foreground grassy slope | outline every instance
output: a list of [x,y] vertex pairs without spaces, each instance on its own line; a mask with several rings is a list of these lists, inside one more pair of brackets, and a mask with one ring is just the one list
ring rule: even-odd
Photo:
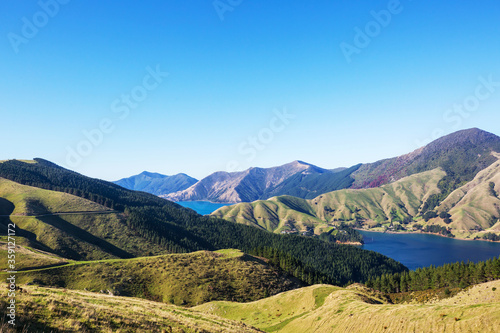
[[147,240],[141,237],[127,227],[125,222],[126,215],[93,202],[70,194],[47,190],[19,184],[6,179],[0,178],[0,215],[10,215],[7,217],[0,217],[0,224],[5,225],[10,220],[18,226],[17,235],[25,237],[31,241],[31,245],[67,258],[77,260],[87,260],[121,258],[128,258],[149,253],[154,254],[168,253],[169,252],[155,244],[149,244],[147,253],[144,249],[143,245]]
[[268,332],[314,332],[318,333],[327,332],[482,332],[496,332],[500,323],[500,281],[494,281],[473,287],[452,298],[425,304],[389,304],[377,293],[356,284],[345,289],[323,285],[317,285],[288,292],[255,302],[244,304],[225,302],[208,303],[193,309],[235,320],[239,320]]
[[[17,236],[15,249],[16,255],[16,269],[18,270],[48,266],[69,263],[69,260],[55,255],[51,253],[43,251],[30,247],[31,243],[27,240]],[[7,237],[0,237],[0,271],[7,269],[8,259],[8,246]]]
[[[6,319],[2,313],[0,332],[28,332],[32,333],[45,332],[113,332],[130,333],[141,332],[145,333],[156,332],[188,333],[193,332],[217,332],[242,333],[261,332],[242,323],[221,318],[213,315],[203,314],[188,309],[140,299],[125,297],[115,297],[96,293],[58,289],[51,289],[33,286],[22,286],[24,292],[17,295],[17,314],[16,325],[19,330],[12,330],[6,322]],[[7,306],[7,289],[4,284],[0,287],[0,307],[4,310]]]
[[234,222],[246,224],[252,224],[273,232],[296,229],[303,230],[307,227],[314,227],[317,234],[329,228],[335,223],[341,221],[366,221],[372,225],[390,220],[395,216],[402,218],[416,215],[423,203],[433,194],[440,193],[437,184],[446,174],[440,168],[430,171],[410,176],[393,183],[377,188],[353,190],[353,189],[334,191],[320,196],[311,200],[306,200],[285,196],[272,198],[266,201],[259,201],[251,203],[243,203],[232,206],[222,207],[211,215]]
[[194,305],[216,300],[252,301],[302,286],[299,282],[282,274],[262,260],[245,254],[237,250],[223,250],[215,252],[204,251],[187,254],[176,254],[153,257],[122,260],[108,260],[93,262],[77,262],[64,266],[18,273],[18,283],[34,283],[42,285],[109,293],[116,295],[130,296],[179,305]]

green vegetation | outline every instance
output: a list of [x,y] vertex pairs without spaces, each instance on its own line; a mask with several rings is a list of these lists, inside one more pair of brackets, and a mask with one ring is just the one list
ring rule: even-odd
[[362,286],[355,284],[345,289],[330,286],[318,285],[286,292],[266,299],[250,303],[212,302],[193,308],[195,310],[233,320],[238,320],[267,332],[301,332],[305,333],[312,332],[320,333],[339,332],[463,332],[495,332],[498,327],[500,315],[500,293],[494,289],[500,287],[500,280],[473,287],[451,298],[420,304],[393,304],[382,294]]
[[[53,252],[70,259],[80,260],[124,258],[206,250],[212,251],[229,248],[238,249],[246,253],[253,254],[260,248],[270,248],[294,258],[295,265],[303,267],[296,272],[313,270],[320,280],[309,283],[321,282],[324,276],[343,285],[351,281],[365,282],[370,276],[406,271],[405,267],[393,260],[379,254],[353,247],[344,246],[292,235],[276,235],[251,227],[228,222],[217,218],[200,216],[193,211],[146,193],[127,190],[110,183],[86,177],[64,169],[44,160],[37,159],[37,164],[28,164],[17,161],[10,161],[0,164],[0,177],[6,178],[21,184],[49,189],[39,195],[44,198],[52,195],[55,191],[64,192],[72,198],[89,201],[116,210],[105,214],[92,214],[56,215],[29,217],[9,216],[18,226],[19,235],[38,243]],[[42,208],[52,213],[49,204],[41,200]],[[14,205],[17,208],[24,199],[19,198]],[[11,204],[16,191],[11,196],[6,199]],[[3,234],[7,228],[2,228]]]
[[113,260],[103,260],[91,262],[75,262],[68,265],[17,273],[17,282],[59,287],[97,292],[103,292],[107,294],[144,298],[150,300],[185,306],[191,306],[215,300],[227,300],[245,302],[261,299],[275,294],[302,286],[299,282],[282,273],[262,260],[245,254],[237,250],[224,250],[219,252],[204,251],[187,254],[176,254],[145,258]]
[[432,289],[451,288],[458,288],[462,289],[474,284],[477,284],[500,279],[500,257],[483,262],[476,263],[461,263],[449,264],[437,267],[420,268],[414,271],[386,275],[369,280],[365,285],[385,293],[395,293],[413,291],[420,291]]
[[[491,193],[491,189],[500,186],[500,160],[478,173],[474,179],[449,194],[445,200],[437,199],[441,192],[439,185],[447,175],[443,170],[437,169],[410,176],[389,184],[376,188],[353,190],[342,190],[324,194],[312,200],[305,200],[286,196],[272,198],[268,200],[223,207],[211,215],[234,222],[257,226],[278,233],[291,230],[303,232],[313,228],[316,236],[331,231],[333,227],[337,228],[343,223],[358,228],[397,232],[398,231],[420,231],[438,234],[444,236],[471,239],[481,239],[496,240],[491,234],[500,236],[499,211],[500,199]],[[500,154],[493,154],[492,157],[500,158]]]
[[[176,333],[198,333],[213,332],[246,333],[259,331],[244,324],[212,315],[204,314],[188,309],[140,299],[127,297],[117,297],[96,293],[30,286],[22,286],[23,292],[16,295],[16,324],[17,330],[13,330],[7,322],[9,320],[2,311],[0,326],[0,332],[28,332],[32,333],[55,332],[86,332],[157,333],[169,332]],[[0,308],[5,309],[7,305],[7,289],[3,283],[0,289]]]

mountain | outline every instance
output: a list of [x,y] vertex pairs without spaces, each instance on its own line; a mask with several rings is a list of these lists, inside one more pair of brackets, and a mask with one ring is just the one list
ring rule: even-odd
[[150,193],[156,195],[164,195],[175,192],[185,190],[197,182],[197,180],[183,173],[172,176],[168,176],[157,173],[153,173],[145,171],[140,174],[112,182],[114,183],[128,189]]
[[447,174],[439,168],[419,174],[412,175],[395,182],[377,188],[365,189],[348,189],[340,190],[321,195],[315,199],[309,200],[286,196],[274,197],[268,200],[249,203],[244,203],[223,207],[211,214],[213,216],[233,222],[255,226],[276,233],[295,230],[300,231],[305,231],[309,228],[314,228],[316,234],[330,231],[341,222],[349,222],[362,221],[367,224],[383,223],[394,219],[417,215],[421,206],[430,196],[439,192],[438,184]]
[[380,254],[353,247],[334,244],[314,239],[295,236],[277,235],[261,230],[211,217],[205,217],[174,203],[144,192],[131,191],[112,183],[87,177],[65,169],[43,159],[28,162],[13,160],[0,162],[0,212],[0,235],[6,235],[8,223],[16,222],[16,238],[29,243],[35,248],[72,260],[122,259],[206,250],[238,249],[250,255],[257,255],[271,260],[281,269],[309,284],[325,282],[344,285],[349,281],[363,282],[370,277],[387,273],[402,272],[408,270],[403,265]]
[[390,230],[412,231],[416,230],[469,239],[483,238],[495,239],[500,232],[500,138],[492,134],[476,129],[471,129],[455,133],[437,140],[413,153],[396,158],[362,166],[351,175],[355,180],[351,188],[323,194],[311,200],[306,200],[284,196],[275,197],[268,200],[223,207],[211,215],[235,222],[256,226],[274,232],[306,231],[313,226],[316,233],[329,232],[340,223],[345,222],[360,227],[379,231]]
[[217,172],[201,180],[186,190],[162,196],[173,201],[207,201],[227,203],[249,202],[261,199],[266,199],[278,195],[291,195],[302,198],[312,198],[320,194],[338,189],[349,187],[354,180],[349,176],[360,167],[357,166],[347,169],[328,170],[300,161],[295,161],[286,165],[270,168],[251,168],[242,172]]
[[448,194],[466,181],[472,180],[477,173],[492,164],[495,160],[490,153],[500,151],[500,138],[491,133],[474,128],[456,132],[436,140],[431,143],[408,154],[367,164],[359,164],[349,168],[342,168],[334,170],[327,170],[300,161],[296,161],[282,166],[267,169],[259,168],[251,168],[242,172],[217,172],[201,180],[187,189],[162,196],[173,201],[208,201],[226,203],[252,202],[258,200],[265,200],[274,196],[287,195],[305,199],[312,199],[322,194],[337,190],[349,188],[357,189],[378,187],[398,180],[411,175],[435,169],[440,167],[448,174],[439,187]]
[[354,181],[351,188],[366,188],[377,187],[400,179],[410,175],[434,169],[440,167],[447,173],[446,186],[455,187],[462,182],[472,180],[476,174],[496,161],[495,157],[490,152],[500,152],[500,136],[475,128],[456,132],[438,139],[425,146],[405,155],[368,164],[362,165],[357,171],[352,174]]

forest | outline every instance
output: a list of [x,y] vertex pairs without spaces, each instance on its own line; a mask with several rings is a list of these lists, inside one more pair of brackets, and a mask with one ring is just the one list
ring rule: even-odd
[[[309,284],[329,282],[339,285],[346,285],[352,282],[365,282],[372,276],[409,271],[406,267],[394,260],[377,253],[350,246],[334,244],[317,239],[293,235],[278,235],[249,226],[233,223],[212,217],[202,216],[191,210],[182,207],[174,203],[146,193],[127,190],[117,185],[104,181],[83,176],[41,159],[36,159],[36,163],[31,164],[13,160],[0,163],[0,177],[24,184],[50,190],[69,193],[98,203],[124,213],[127,217],[125,222],[129,228],[149,241],[159,245],[168,253],[180,253],[201,250],[238,249],[250,254],[260,255],[268,259],[283,270]],[[151,255],[146,246],[143,256]]]

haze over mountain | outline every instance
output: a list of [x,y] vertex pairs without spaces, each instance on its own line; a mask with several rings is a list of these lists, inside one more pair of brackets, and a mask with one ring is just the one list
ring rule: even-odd
[[360,166],[355,166],[349,169],[341,168],[333,170],[328,170],[300,161],[295,161],[284,165],[271,168],[253,168],[240,172],[217,172],[201,180],[186,190],[161,196],[172,201],[207,201],[227,203],[249,202],[261,199],[266,199],[278,195],[287,194],[302,198],[312,198],[322,193],[350,186],[354,180],[348,176]]
[[112,182],[127,189],[147,192],[158,196],[184,190],[195,184],[198,180],[182,173],[176,175],[170,176],[145,171],[140,174],[126,178],[125,178]]

